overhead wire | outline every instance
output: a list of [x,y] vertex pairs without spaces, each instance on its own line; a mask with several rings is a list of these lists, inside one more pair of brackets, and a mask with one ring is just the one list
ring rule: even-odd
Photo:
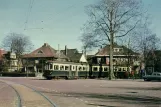
[[[65,12],[71,9],[76,6],[76,4],[72,4],[72,5],[64,9],[66,11],[60,12],[55,13],[57,14],[52,14],[50,15],[55,15],[55,16],[65,13],[67,13]],[[79,4],[83,3],[85,0],[81,0],[81,2]],[[50,17],[51,20],[53,17]],[[77,4],[78,4],[78,3],[77,2]]]
[[26,30],[29,19],[33,6],[34,2],[34,0],[30,0],[29,7],[27,14],[26,19],[24,26],[24,30]]
[[[68,10],[72,9],[72,8],[77,6],[78,5],[75,5],[79,3],[76,3],[64,9],[66,11],[60,12],[59,13],[57,12],[56,14],[52,14],[55,16],[59,16],[58,15],[66,13]],[[79,12],[73,12],[75,13],[71,16],[69,17],[71,18],[67,18],[70,19],[75,16],[79,14]],[[81,2],[79,4],[80,4],[85,2],[85,0],[81,0]],[[55,19],[56,22],[61,20],[60,19],[59,17],[56,21]],[[54,17],[51,17],[48,19],[52,19]],[[48,28],[41,28],[44,29],[48,29]],[[49,30],[50,29],[52,28],[49,28]],[[63,19],[62,18],[62,20],[63,20]],[[67,20],[68,19],[66,19],[66,20]],[[43,22],[44,22],[44,21],[43,20]]]
[[[28,24],[29,17],[31,13],[31,11],[33,7],[33,4],[34,4],[34,0],[30,0],[29,11],[28,11],[28,14],[26,18],[26,21],[25,21],[25,27],[24,27],[24,30],[27,30],[27,29],[33,30],[34,29],[34,30],[43,30],[43,29],[48,29],[47,27],[46,28],[43,28],[43,27],[42,28],[27,28],[27,24]],[[55,16],[57,16],[61,14],[63,14],[66,13],[69,10],[72,9],[73,7],[76,7],[78,5],[74,4],[64,9],[65,11],[62,12],[58,12],[56,14],[50,14]],[[75,13],[74,11],[74,14],[70,18],[73,17],[79,14],[78,12]],[[81,2],[79,4],[83,3],[85,0],[81,0]],[[59,18],[56,21],[59,21],[61,19]],[[44,20],[40,21],[44,23],[45,21]],[[49,19],[52,19],[53,17],[49,17]],[[78,4],[78,3],[77,3]],[[49,29],[50,29],[50,28]]]

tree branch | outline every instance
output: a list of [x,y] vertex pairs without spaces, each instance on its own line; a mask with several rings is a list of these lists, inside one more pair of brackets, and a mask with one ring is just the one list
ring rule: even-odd
[[119,36],[115,36],[117,39],[117,37],[121,37],[125,36],[135,28],[137,24],[140,20],[138,20],[132,28],[128,30],[125,34]]

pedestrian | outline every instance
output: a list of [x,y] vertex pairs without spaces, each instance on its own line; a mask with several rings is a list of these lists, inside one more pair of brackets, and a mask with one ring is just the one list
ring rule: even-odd
[[134,71],[131,71],[131,74],[133,80],[134,78]]

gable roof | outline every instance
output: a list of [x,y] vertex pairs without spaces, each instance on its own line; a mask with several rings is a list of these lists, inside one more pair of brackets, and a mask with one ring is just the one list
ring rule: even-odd
[[[115,52],[114,50],[113,55],[128,55],[126,54],[130,53],[130,55],[134,55],[138,54],[136,53],[130,49],[129,49],[125,46],[121,46],[115,43],[114,46],[114,48],[119,48],[123,49],[123,51]],[[110,54],[110,45],[106,45],[106,46],[98,51],[95,55],[97,56],[102,55],[100,56],[104,55],[105,56]]]
[[87,60],[84,54],[82,54],[80,59],[80,63],[81,62],[87,63]]
[[[79,53],[77,49],[67,49],[65,50],[61,50],[61,52],[62,52],[71,60],[69,61],[76,62],[81,62],[81,57],[83,56],[83,53]],[[82,59],[82,61],[83,60],[85,59]],[[84,62],[85,61],[83,61],[83,62]]]
[[56,50],[46,43],[43,43],[45,44],[41,47],[37,49],[29,54],[24,55],[23,57],[26,58],[26,57],[31,58],[46,57],[52,57],[56,58],[67,59],[67,58],[60,50],[60,52],[57,50]]
[[[77,49],[67,49],[65,50],[61,50],[62,53],[68,57],[71,57],[79,52],[78,51]],[[67,52],[66,53],[66,51],[67,51]]]

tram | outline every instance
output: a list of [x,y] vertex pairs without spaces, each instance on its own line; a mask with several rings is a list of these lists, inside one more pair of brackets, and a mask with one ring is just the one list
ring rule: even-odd
[[[44,77],[48,79],[59,78],[71,79],[82,78],[90,78],[88,77],[97,78],[99,76],[100,66],[96,65],[90,65],[87,63],[83,63],[67,62],[54,61],[50,61],[46,63],[45,68],[43,75]],[[106,77],[108,76],[108,72],[109,70],[108,66],[102,66],[101,78],[102,77]]]
[[50,61],[45,65],[45,69],[43,75],[45,77],[48,79],[52,79],[54,78],[61,77],[66,79],[73,78],[83,77],[87,78],[89,75],[89,65],[86,63],[82,63],[66,62],[54,61]]
[[[85,78],[93,78],[104,77],[102,78],[108,77],[109,70],[109,66],[105,65],[106,64],[99,66],[101,65],[95,64],[97,65],[91,65],[87,63],[80,63],[70,62],[54,61],[48,61],[45,65],[45,69],[43,75],[46,79],[62,78],[66,79],[70,79]],[[127,71],[127,67],[114,67],[114,71],[117,71],[115,72],[114,72],[117,77],[118,75],[118,78],[125,78],[121,76],[125,75],[125,71]]]

